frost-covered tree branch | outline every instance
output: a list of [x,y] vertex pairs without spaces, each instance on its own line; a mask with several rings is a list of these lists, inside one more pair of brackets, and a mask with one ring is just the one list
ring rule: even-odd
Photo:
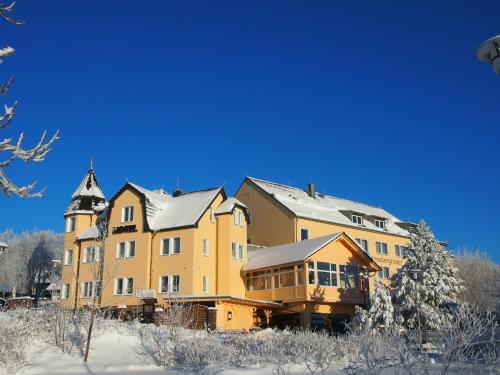
[[[59,137],[59,130],[47,141],[45,131],[38,142],[33,148],[23,149],[24,133],[21,133],[17,140],[13,142],[13,138],[6,138],[0,141],[0,151],[8,154],[4,158],[0,158],[0,188],[7,197],[13,194],[26,198],[29,197],[41,197],[45,189],[34,192],[36,181],[26,185],[18,186],[9,178],[5,170],[14,160],[18,159],[27,162],[35,161],[38,162],[43,161],[50,151],[53,144]],[[15,112],[18,102],[16,101],[11,105],[4,105],[4,112],[0,116],[0,130],[5,129],[12,121],[15,116]],[[10,12],[14,9],[15,1],[6,6],[0,3],[0,16],[12,24],[19,25],[24,22],[10,16]],[[0,95],[5,95],[8,91],[13,82],[14,78],[12,75],[7,82],[0,85]],[[15,49],[11,47],[0,48],[0,64],[4,58],[14,53]]]

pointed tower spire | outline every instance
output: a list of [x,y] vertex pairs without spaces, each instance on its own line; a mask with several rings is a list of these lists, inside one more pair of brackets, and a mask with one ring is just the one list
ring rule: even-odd
[[84,177],[78,187],[72,195],[70,203],[65,214],[69,214],[77,212],[85,212],[92,213],[100,210],[100,209],[105,207],[106,202],[105,197],[100,188],[97,178],[93,169],[93,161],[91,158],[90,163],[90,169]]

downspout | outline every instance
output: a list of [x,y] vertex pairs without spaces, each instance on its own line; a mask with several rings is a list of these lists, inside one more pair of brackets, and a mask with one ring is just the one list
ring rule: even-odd
[[215,293],[217,296],[219,293],[219,262],[219,241],[218,243],[219,237],[219,229],[218,216],[215,216],[215,212],[214,215],[216,228],[215,233],[215,284],[216,288]]
[[76,312],[78,300],[79,282],[80,261],[81,246],[81,242],[77,242],[77,255],[78,255],[76,259],[77,261],[77,265],[75,289],[74,304],[73,311],[74,315]]
[[149,255],[148,253],[149,259],[149,279],[147,285],[148,283],[148,289],[152,289],[152,259],[153,247],[154,239],[157,233],[156,231],[153,231],[149,248]]

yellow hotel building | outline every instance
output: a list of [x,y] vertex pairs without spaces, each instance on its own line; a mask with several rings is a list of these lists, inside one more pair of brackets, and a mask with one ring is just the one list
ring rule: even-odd
[[[249,177],[245,179],[234,197],[228,197],[223,187],[183,193],[178,188],[171,194],[161,190],[149,190],[128,181],[108,202],[104,197],[92,166],[76,190],[65,213],[66,227],[63,266],[61,302],[66,308],[82,308],[96,298],[100,307],[125,309],[136,314],[147,298],[154,299],[157,307],[165,307],[174,300],[206,308],[206,323],[210,328],[238,330],[260,326],[313,325],[335,329],[352,317],[355,305],[367,305],[374,278],[388,279],[402,265],[404,245],[408,244],[410,223],[404,223],[383,209],[316,193],[312,184],[305,190]],[[100,240],[98,226],[104,217],[107,223],[107,236]],[[96,268],[102,264],[101,272],[96,274]]]

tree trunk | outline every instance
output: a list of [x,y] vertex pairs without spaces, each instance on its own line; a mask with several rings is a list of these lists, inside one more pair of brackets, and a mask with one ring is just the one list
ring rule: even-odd
[[95,312],[95,308],[93,305],[92,309],[90,321],[88,330],[86,346],[84,358],[84,362],[87,362],[90,346],[91,337],[94,320]]

